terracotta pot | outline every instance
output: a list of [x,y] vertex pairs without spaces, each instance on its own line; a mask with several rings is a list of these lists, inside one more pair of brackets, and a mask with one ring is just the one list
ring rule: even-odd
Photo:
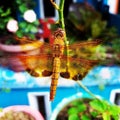
[[4,108],[2,112],[0,114],[0,118],[2,116],[7,112],[11,111],[16,112],[21,112],[19,111],[24,112],[30,115],[36,120],[44,120],[44,119],[40,112],[35,109],[33,109],[29,106],[25,105],[14,105],[16,106],[11,106]]
[[[25,66],[23,61],[19,59],[21,58],[19,58],[20,55],[25,56],[34,55],[38,55],[40,52],[40,46],[44,45],[43,44],[43,42],[36,40],[37,41],[33,41],[33,42],[20,45],[6,45],[2,43],[0,43],[0,50],[1,54],[0,59],[0,64],[3,66],[5,66],[11,69],[16,72],[24,71],[26,68],[26,66]],[[35,58],[33,62],[32,60],[33,63],[37,62],[37,61]],[[34,65],[33,68],[35,67]]]

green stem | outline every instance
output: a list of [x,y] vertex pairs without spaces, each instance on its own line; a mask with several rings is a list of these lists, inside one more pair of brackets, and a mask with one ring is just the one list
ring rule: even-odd
[[[60,0],[59,9],[58,8],[59,20],[60,26],[65,32],[65,40],[64,38],[65,43],[67,56],[70,56],[69,55],[69,47],[68,49],[69,41],[67,39],[65,27],[64,16],[64,6],[65,0]],[[68,71],[69,61],[68,57],[67,57],[66,70],[67,71]]]
[[[67,56],[70,56],[69,55],[69,51],[68,53],[69,47],[68,49],[69,41],[67,40],[65,28],[64,15],[64,11],[63,13],[64,9],[64,4],[65,0],[60,0],[59,6],[58,6],[54,3],[55,4],[52,3],[56,9],[58,12],[59,18],[59,22],[60,26],[65,32],[65,41]],[[89,94],[94,98],[98,99],[99,100],[90,90],[79,81],[77,81],[78,85],[80,86]],[[68,57],[67,58],[66,72],[68,70],[69,62]],[[52,1],[53,0],[51,0],[51,1]],[[56,6],[57,7],[55,7],[55,6]]]
[[62,28],[65,32],[65,45],[68,46],[69,42],[67,39],[66,34],[65,28],[64,15],[64,6],[65,0],[60,0],[59,6],[52,0],[50,0],[50,1],[56,10],[58,11],[59,18],[58,22],[59,21],[60,28]]
[[97,97],[84,85],[83,85],[81,81],[77,81],[78,85],[81,87],[89,94],[94,98],[99,100],[98,97]]
[[65,45],[68,46],[69,42],[67,39],[65,27],[64,16],[64,6],[65,0],[60,0],[59,8],[58,12],[59,16],[59,20],[60,26],[65,32]]
[[64,8],[64,4],[65,0],[60,0],[59,8],[58,12],[59,16],[59,20],[61,28],[64,30],[65,30],[64,15],[64,12],[63,14]]

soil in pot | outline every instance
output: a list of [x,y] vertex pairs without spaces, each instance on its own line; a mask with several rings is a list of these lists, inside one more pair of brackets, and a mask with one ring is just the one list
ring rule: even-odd
[[0,112],[0,120],[44,120],[44,119],[42,115],[38,110],[34,109],[33,110],[30,106],[24,105],[16,105],[12,106],[9,106],[5,108],[1,111]]
[[0,120],[35,120],[35,118],[31,115],[30,115],[27,113],[21,111],[17,112],[19,111],[14,112],[16,111],[10,111],[6,113],[5,114],[4,116],[0,117]]

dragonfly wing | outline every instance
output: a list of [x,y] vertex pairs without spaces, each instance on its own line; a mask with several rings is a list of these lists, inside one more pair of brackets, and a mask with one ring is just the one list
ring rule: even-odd
[[61,71],[60,75],[65,78],[76,80],[82,80],[82,78],[84,78],[89,71],[99,62],[96,57],[96,54],[94,54],[97,46],[103,41],[101,40],[95,40],[91,41],[88,41],[76,43],[68,46],[68,47],[66,46],[65,52],[66,56],[63,56],[62,60],[61,58]]
[[52,54],[52,51],[53,45],[46,43],[44,43],[40,48],[40,53],[43,54]]
[[49,76],[52,74],[52,56],[50,55],[40,54],[42,55],[31,55],[25,56],[27,55],[15,56],[13,59],[13,55],[11,58],[10,56],[2,57],[0,59],[0,63],[2,66],[6,66],[10,68],[12,68],[12,70],[17,69],[17,67],[22,68],[20,69],[28,71],[31,75],[36,77]]
[[69,57],[67,58],[66,56],[66,59],[61,60],[61,74],[60,72],[61,77],[74,80],[82,80],[87,74],[99,61],[97,60],[89,60],[81,58],[73,58]]
[[30,55],[32,56],[26,56],[28,57],[24,56],[19,56],[19,59],[23,62],[26,69],[30,74],[36,77],[38,76],[38,77],[42,76],[40,77],[50,76],[52,73],[52,56],[50,55],[46,55],[42,54],[37,56],[32,55],[34,56]]
[[86,58],[92,59],[96,59],[96,53],[95,55],[96,51],[96,48],[101,44],[102,40],[91,40],[93,41],[88,41],[76,43],[69,46],[68,49],[68,53],[69,51],[68,56],[80,58],[85,58],[88,59]]

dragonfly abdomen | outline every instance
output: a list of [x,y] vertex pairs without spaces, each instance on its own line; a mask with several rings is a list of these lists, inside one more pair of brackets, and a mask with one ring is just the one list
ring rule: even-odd
[[60,70],[60,58],[59,57],[55,57],[53,63],[53,67],[52,78],[50,92],[50,99],[51,101],[54,100],[54,97],[56,93],[56,89],[57,87],[58,81]]
[[60,59],[63,54],[64,49],[64,45],[65,31],[61,30],[63,29],[58,29],[58,30],[54,32],[54,37],[53,52],[52,54],[53,58],[53,65],[52,76],[52,80],[50,90],[50,99],[51,101],[54,100],[54,97],[56,93],[57,83],[58,85],[58,80],[60,72],[60,63],[61,63]]

